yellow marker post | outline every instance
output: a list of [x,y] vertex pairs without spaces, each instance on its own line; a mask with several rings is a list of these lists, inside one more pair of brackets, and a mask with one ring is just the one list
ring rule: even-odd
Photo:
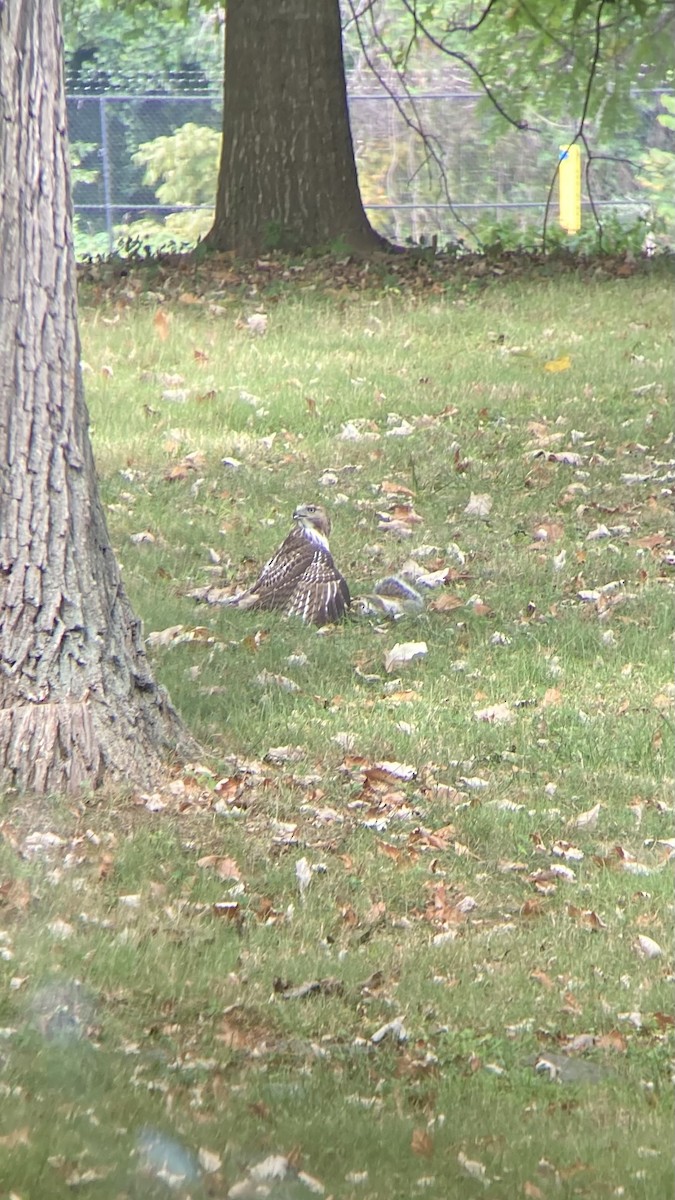
[[581,226],[581,161],[580,148],[578,144],[560,147],[559,174],[559,223],[570,235],[578,232]]

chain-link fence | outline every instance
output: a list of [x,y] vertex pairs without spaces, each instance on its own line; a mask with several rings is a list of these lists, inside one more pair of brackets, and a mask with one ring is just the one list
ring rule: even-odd
[[[493,116],[477,93],[456,91],[397,97],[382,93],[350,95],[351,122],[363,201],[374,226],[397,243],[470,241],[472,236],[508,218],[517,229],[541,224],[561,145],[571,136],[571,128],[547,125],[545,132],[535,130],[495,132]],[[136,245],[192,244],[207,231],[212,220],[221,126],[221,96],[209,94],[138,95],[112,93],[68,96],[69,133],[73,149],[76,244],[79,255],[111,252],[122,240]],[[625,157],[620,150],[593,163],[591,197],[584,177],[581,209],[588,224],[591,203],[606,216],[608,209],[626,222],[646,212],[650,199],[640,179],[639,157],[654,136],[658,137],[658,96],[644,104],[643,135],[637,135]]]

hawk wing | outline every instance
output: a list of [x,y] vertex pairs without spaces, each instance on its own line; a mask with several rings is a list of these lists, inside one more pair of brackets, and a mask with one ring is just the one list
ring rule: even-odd
[[339,619],[350,604],[350,596],[347,584],[335,565],[330,551],[320,542],[309,535],[300,527],[296,527],[288,535],[277,552],[267,563],[241,606],[283,610],[289,615],[297,615],[307,622],[322,625]]

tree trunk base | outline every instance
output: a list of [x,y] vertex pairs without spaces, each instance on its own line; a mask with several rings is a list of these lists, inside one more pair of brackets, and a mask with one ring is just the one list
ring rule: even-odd
[[[172,751],[181,756],[198,754],[200,748],[184,728],[178,716],[167,701],[158,706],[152,720],[118,720],[106,706],[86,701],[26,704],[0,710],[0,785],[38,794],[74,794],[97,789],[104,781],[148,787],[166,778],[167,758]],[[158,723],[162,726],[160,740],[156,728]]]

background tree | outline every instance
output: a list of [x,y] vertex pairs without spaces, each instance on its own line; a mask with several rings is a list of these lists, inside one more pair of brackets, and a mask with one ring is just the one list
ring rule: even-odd
[[0,434],[0,781],[40,792],[72,791],[116,778],[146,783],[158,774],[169,747],[190,742],[164,691],[155,684],[146,659],[140,624],[130,608],[110,544],[97,486],[81,378],[59,9],[58,0],[2,0],[0,8]]
[[[446,0],[419,5],[412,0],[342,0],[343,50],[338,45],[335,2],[233,0],[227,7],[229,88],[226,80],[225,136],[213,244],[258,252],[276,244],[301,248],[343,240],[373,245],[354,185],[352,138],[364,201],[371,204],[394,199],[416,213],[413,231],[407,218],[399,230],[395,210],[372,218],[388,237],[431,236],[439,226],[434,204],[453,205],[468,170],[485,179],[489,156],[499,196],[517,202],[521,185],[530,189],[534,157],[545,197],[559,142],[580,136],[592,167],[586,183],[597,201],[630,195],[637,206],[647,200],[635,175],[646,144],[654,141],[658,103],[648,89],[664,86],[673,75],[671,57],[675,4],[670,0],[517,0],[505,6],[490,0]],[[222,10],[206,0],[64,0],[71,19],[69,74],[98,88],[110,82],[123,90],[181,90],[188,65],[202,81],[216,79]],[[129,152],[113,158],[113,175],[130,208],[152,198],[148,176],[142,181],[131,152],[161,132],[166,149],[185,116],[185,108],[167,101],[158,106],[116,100],[111,155],[129,143]],[[444,104],[424,105],[415,92],[483,92],[484,100],[459,121],[449,120]],[[346,65],[353,91],[395,95],[391,105],[355,105],[346,125],[343,84],[325,86]],[[160,245],[169,232],[155,214],[118,232]],[[70,114],[77,141],[87,143],[98,114],[86,103]],[[190,121],[216,128],[220,117],[204,98],[204,111],[190,107]],[[469,228],[456,212],[451,223],[457,236],[482,233],[472,218]],[[201,181],[207,182],[197,141],[185,141]],[[172,236],[185,236],[189,222],[184,215],[170,219]],[[77,191],[81,202],[100,203],[93,184]],[[327,59],[313,44],[320,26],[326,30]],[[186,21],[178,36],[166,36],[172,16]],[[82,167],[94,167],[94,148]],[[187,190],[181,201],[196,202]]]
[[360,196],[349,121],[338,0],[229,0],[226,15],[223,145],[216,200],[215,221],[207,240],[213,247],[246,256],[276,247],[299,249],[339,242],[353,249],[368,250],[385,244],[368,222]]

